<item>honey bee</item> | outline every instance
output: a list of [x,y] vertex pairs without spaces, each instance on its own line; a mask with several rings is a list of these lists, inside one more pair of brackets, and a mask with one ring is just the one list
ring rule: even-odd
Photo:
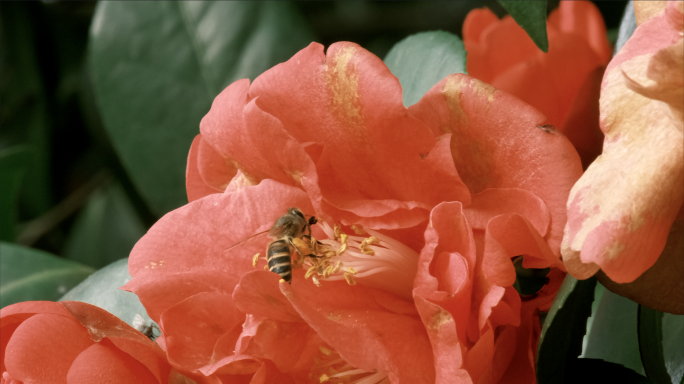
[[[302,258],[305,257],[293,242],[294,238],[311,237],[311,225],[316,224],[317,220],[313,215],[307,220],[301,210],[295,207],[288,209],[286,214],[280,217],[269,231],[269,236],[274,239],[267,247],[267,258],[269,270],[277,274],[291,285],[292,273],[292,257],[291,246]],[[305,255],[311,257],[319,257],[314,255]],[[308,231],[308,235],[304,233]]]
[[154,329],[159,330],[156,324],[152,323],[148,326],[144,318],[140,314],[136,314],[132,322],[132,326],[146,336],[152,340],[156,339],[156,335],[154,333]]

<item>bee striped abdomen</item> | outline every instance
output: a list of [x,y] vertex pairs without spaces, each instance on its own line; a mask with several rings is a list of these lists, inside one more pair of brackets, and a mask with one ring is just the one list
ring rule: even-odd
[[292,275],[291,254],[290,247],[287,241],[283,239],[277,240],[269,244],[267,251],[268,266],[270,271],[276,273],[289,283],[291,283]]

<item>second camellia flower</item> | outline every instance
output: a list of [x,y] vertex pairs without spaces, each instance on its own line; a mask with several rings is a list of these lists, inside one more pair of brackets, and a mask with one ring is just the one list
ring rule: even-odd
[[[198,382],[257,382],[454,383],[531,382],[534,378],[534,359],[540,327],[539,310],[547,310],[564,275],[559,250],[565,222],[565,203],[571,187],[581,174],[580,158],[568,140],[545,121],[545,116],[516,98],[463,74],[450,75],[432,88],[417,104],[405,109],[399,82],[378,58],[351,42],[334,44],[324,54],[322,45],[313,43],[289,60],[260,75],[251,85],[247,79],[232,84],[217,97],[189,152],[187,176],[189,204],[164,216],[134,248],[128,264],[133,279],[124,287],[136,293],[164,334],[159,340],[173,366]],[[324,260],[304,260],[304,268],[294,270],[291,286],[263,268],[266,260],[252,258],[272,241],[263,233],[292,206],[321,220],[313,228],[313,237],[327,245],[329,253]],[[515,289],[516,275],[512,260],[522,256],[524,268],[549,269],[548,282],[538,292],[521,297]]]

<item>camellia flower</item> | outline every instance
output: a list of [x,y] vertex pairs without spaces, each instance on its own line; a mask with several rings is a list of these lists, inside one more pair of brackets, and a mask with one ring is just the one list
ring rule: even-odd
[[[684,313],[684,282],[682,278],[682,204],[684,200],[684,146],[682,133],[684,129],[684,62],[682,2],[669,2],[650,18],[637,17],[642,23],[608,66],[601,87],[601,127],[606,135],[603,152],[573,188],[568,203],[568,222],[563,243],[563,258],[569,273],[579,278],[586,278],[601,270],[616,283],[634,282],[661,257],[670,258],[674,264],[660,268],[668,277],[656,273],[628,296],[643,303],[665,311]],[[635,291],[648,292],[655,288],[664,294],[653,294],[644,301],[635,296]]]
[[[200,383],[238,382],[457,383],[533,382],[540,310],[547,310],[564,276],[560,249],[568,192],[582,172],[578,153],[563,135],[545,123],[545,115],[516,98],[461,73],[446,77],[410,108],[403,107],[400,82],[377,57],[353,43],[336,43],[325,50],[314,42],[286,62],[263,73],[251,85],[248,79],[234,82],[215,99],[189,152],[187,174],[189,204],[166,215],[137,243],[129,259],[130,282],[122,288],[136,293],[164,334],[159,340],[172,366]],[[269,241],[266,232],[292,206],[319,220],[312,228],[313,240],[294,239],[304,258],[292,250],[293,277],[290,285],[268,270],[264,254]],[[529,269],[549,269],[547,284],[522,298],[515,289],[516,271],[511,259]]]
[[612,53],[606,35],[606,30],[601,14],[595,5],[588,1],[561,1],[559,7],[550,14],[547,23],[547,30],[549,41],[549,52],[544,54],[524,31],[509,15],[500,20],[488,8],[476,9],[470,12],[464,21],[463,32],[464,45],[468,53],[467,68],[470,75],[514,95],[542,111],[548,118],[547,123],[554,125],[567,136],[579,152],[585,169],[600,154],[603,137],[598,125],[598,103],[601,78]]
[[115,382],[138,383],[184,383],[184,377],[171,369],[162,350],[149,338],[105,310],[89,304],[73,301],[59,302],[35,301],[18,303],[4,308],[0,311],[0,333],[2,341],[0,345],[0,368],[2,384],[38,383],[96,383]]

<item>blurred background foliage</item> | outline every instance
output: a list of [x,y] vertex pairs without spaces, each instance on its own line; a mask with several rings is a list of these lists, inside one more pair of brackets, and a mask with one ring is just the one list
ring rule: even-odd
[[[338,41],[354,41],[380,57],[399,78],[412,75],[401,62],[403,51],[418,57],[412,63],[430,72],[436,79],[414,79],[404,94],[404,102],[411,105],[432,85],[448,73],[465,70],[460,28],[470,9],[488,7],[501,18],[507,13],[497,1],[460,1],[198,2],[73,2],[69,1],[5,2],[0,3],[0,242],[0,307],[24,300],[80,300],[95,304],[128,321],[145,310],[134,295],[116,289],[130,279],[125,259],[136,242],[159,217],[187,202],[184,183],[185,163],[190,144],[214,97],[229,83],[244,77],[252,79],[314,41],[327,46]],[[684,337],[682,316],[666,315],[651,322],[639,320],[637,304],[607,291],[594,282],[575,283],[569,277],[567,287],[559,293],[558,304],[544,324],[546,338],[563,337],[569,327],[578,327],[574,349],[582,348],[583,363],[602,358],[644,375],[643,356],[649,353],[636,338],[659,332],[672,336],[663,340],[666,356],[658,362],[666,365],[674,383],[684,381],[684,359],[676,342]],[[605,20],[609,40],[615,44],[623,14],[629,19],[625,1],[595,1]],[[429,48],[423,47],[420,32],[443,30],[430,36],[444,46],[457,46],[438,65],[431,61]],[[574,308],[583,308],[583,316],[554,316]],[[558,1],[547,2],[547,13],[558,7]],[[560,356],[569,352],[555,348]]]

